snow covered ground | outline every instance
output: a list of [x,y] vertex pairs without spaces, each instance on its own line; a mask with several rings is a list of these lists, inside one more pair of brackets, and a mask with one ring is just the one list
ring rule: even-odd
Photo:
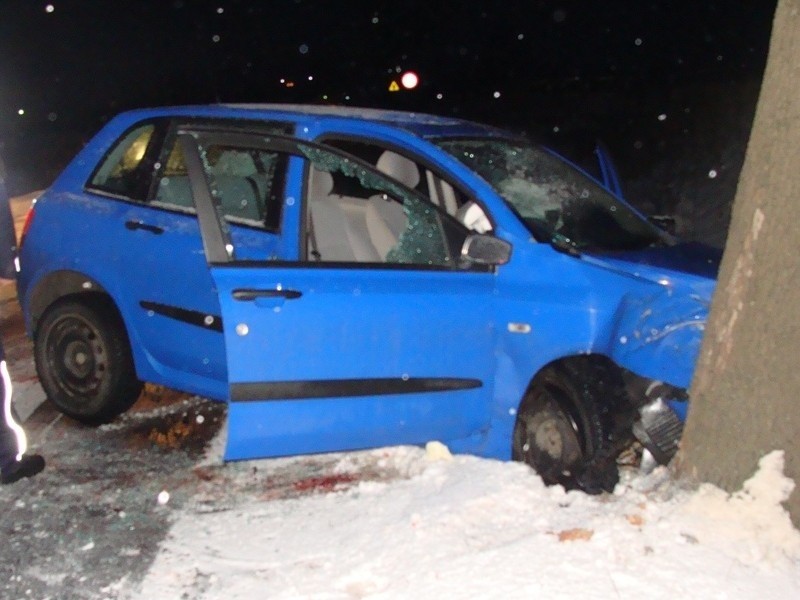
[[[762,459],[758,473],[734,496],[707,485],[694,492],[680,489],[664,468],[646,476],[628,472],[614,494],[595,497],[546,486],[524,465],[451,455],[435,442],[426,449],[404,447],[336,455],[333,470],[316,482],[318,492],[280,500],[252,495],[221,505],[212,501],[213,487],[174,515],[174,525],[142,584],[132,586],[124,579],[107,590],[113,597],[150,599],[357,598],[635,598],[800,598],[800,537],[780,504],[795,485],[782,475],[783,457],[778,451]],[[232,464],[239,478],[249,478],[256,469],[290,468],[300,458]],[[367,464],[401,474],[390,481],[358,481],[358,474]]]

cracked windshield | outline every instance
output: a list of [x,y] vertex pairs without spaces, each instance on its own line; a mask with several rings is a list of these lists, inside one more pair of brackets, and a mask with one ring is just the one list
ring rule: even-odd
[[439,141],[438,145],[476,172],[495,189],[517,213],[537,240],[568,246],[577,250],[614,251],[634,250],[660,244],[663,238],[656,229],[631,209],[589,178],[544,150],[526,141],[486,140]]

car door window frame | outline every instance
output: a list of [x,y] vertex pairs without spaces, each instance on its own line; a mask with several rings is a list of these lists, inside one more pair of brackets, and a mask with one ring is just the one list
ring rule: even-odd
[[[219,200],[212,195],[202,157],[202,149],[205,143],[218,143],[224,140],[228,143],[285,153],[302,159],[307,162],[305,177],[307,183],[309,166],[314,161],[301,149],[316,150],[337,156],[386,184],[386,192],[418,199],[436,212],[438,217],[446,220],[453,226],[463,230],[465,240],[470,232],[449,215],[434,205],[420,193],[410,189],[358,158],[338,149],[295,137],[269,134],[256,134],[225,130],[199,130],[187,127],[177,131],[187,159],[190,152],[193,156],[187,163],[192,181],[192,189],[201,229],[204,233],[204,245],[208,243],[206,254],[210,265],[228,265],[248,263],[255,265],[284,265],[288,263],[302,267],[391,268],[455,271],[489,271],[494,268],[484,265],[460,265],[454,260],[452,265],[443,266],[408,263],[317,262],[307,259],[296,261],[237,261],[227,224],[220,216]],[[301,239],[305,241],[309,223],[304,223],[298,232]]]

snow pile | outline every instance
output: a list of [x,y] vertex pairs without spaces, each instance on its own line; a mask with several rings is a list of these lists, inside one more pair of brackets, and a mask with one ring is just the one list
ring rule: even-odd
[[[628,474],[613,495],[594,497],[556,487],[546,488],[534,473],[522,464],[490,461],[467,456],[452,456],[436,444],[426,450],[406,447],[340,455],[333,472],[354,474],[365,467],[401,470],[401,477],[388,482],[362,481],[344,490],[265,502],[254,496],[217,511],[182,510],[142,586],[128,597],[147,599],[190,597],[238,599],[263,598],[478,598],[538,597],[547,598],[696,598],[729,597],[800,598],[800,537],[780,505],[794,485],[782,475],[783,455],[775,452],[761,461],[759,472],[732,496],[708,485],[693,493],[678,489],[663,468],[646,477]],[[287,466],[301,458],[253,463],[260,470]]]

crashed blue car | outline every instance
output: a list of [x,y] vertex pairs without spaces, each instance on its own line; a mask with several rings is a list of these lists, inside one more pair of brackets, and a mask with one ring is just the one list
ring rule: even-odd
[[118,115],[93,138],[31,209],[21,243],[18,290],[42,385],[50,401],[69,416],[86,423],[108,422],[132,405],[144,380],[228,403],[227,460],[443,441],[454,451],[528,462],[548,482],[593,492],[614,487],[617,455],[636,438],[662,463],[675,453],[687,407],[686,391],[692,376],[717,272],[719,254],[698,245],[683,244],[655,226],[614,193],[614,173],[601,153],[602,184],[548,149],[506,131],[453,118],[367,109],[290,105],[212,105],[139,110]]

